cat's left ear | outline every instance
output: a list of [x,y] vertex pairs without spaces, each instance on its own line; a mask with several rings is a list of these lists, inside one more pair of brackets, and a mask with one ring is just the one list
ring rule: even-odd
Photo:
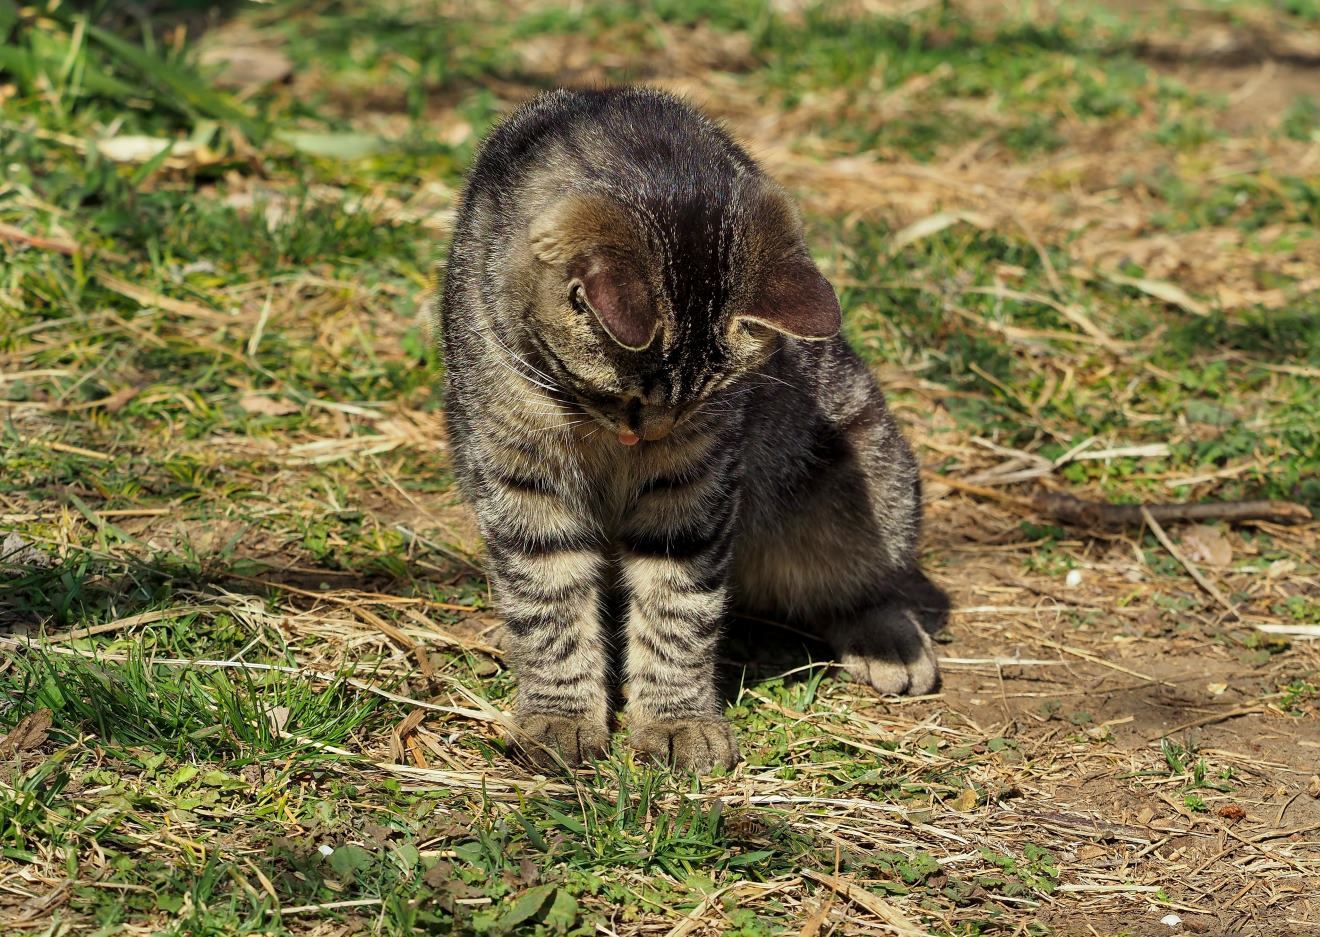
[[836,335],[841,327],[841,309],[833,287],[807,256],[793,256],[775,265],[749,310],[736,318],[756,322],[778,332],[801,339],[822,340]]

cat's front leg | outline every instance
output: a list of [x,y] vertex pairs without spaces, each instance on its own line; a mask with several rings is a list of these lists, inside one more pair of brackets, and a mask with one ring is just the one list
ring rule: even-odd
[[738,760],[737,742],[724,716],[716,679],[717,650],[728,597],[727,582],[737,503],[733,480],[714,471],[696,475],[659,476],[643,487],[621,537],[621,571],[630,598],[626,631],[627,640],[628,720],[631,746],[681,769],[707,771],[715,767],[731,768]]
[[[554,768],[560,759],[570,767],[603,754],[609,748],[609,651],[602,620],[602,577],[608,563],[593,532],[578,527],[547,485],[524,479],[493,482],[508,488],[494,505],[487,500],[482,525],[493,566],[492,581],[499,610],[505,620],[504,648],[517,678],[518,692],[514,715],[519,729],[512,741],[536,766]],[[535,499],[537,510],[511,511],[511,503]]]

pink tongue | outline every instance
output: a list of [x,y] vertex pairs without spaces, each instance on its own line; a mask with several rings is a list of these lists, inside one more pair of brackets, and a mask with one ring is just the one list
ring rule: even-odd
[[626,431],[618,433],[618,439],[620,443],[626,446],[631,446],[635,445],[640,441],[638,436]]

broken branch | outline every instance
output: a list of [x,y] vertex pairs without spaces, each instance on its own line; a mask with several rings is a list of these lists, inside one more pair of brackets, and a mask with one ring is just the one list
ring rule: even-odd
[[1231,522],[1258,520],[1288,525],[1308,522],[1313,518],[1310,509],[1302,504],[1283,501],[1213,501],[1143,504],[1122,504],[1082,499],[1066,493],[1042,490],[1028,497],[1015,495],[996,489],[939,475],[931,476],[932,481],[972,495],[1008,504],[1021,511],[1035,513],[1069,525],[1087,528],[1114,528],[1145,523],[1144,511],[1158,522],[1221,520]]
[[1280,501],[1214,501],[1153,504],[1118,504],[1080,499],[1066,493],[1039,491],[1030,500],[1032,507],[1040,513],[1075,526],[1114,527],[1144,523],[1147,513],[1158,522],[1220,520],[1232,522],[1261,520],[1284,524],[1303,523],[1311,519],[1311,511],[1302,504]]

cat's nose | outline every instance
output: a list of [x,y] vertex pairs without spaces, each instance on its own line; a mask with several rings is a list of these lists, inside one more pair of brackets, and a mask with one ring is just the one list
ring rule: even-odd
[[675,419],[673,413],[656,410],[649,412],[644,408],[640,416],[639,425],[636,431],[641,438],[647,441],[656,441],[664,438],[673,430]]

